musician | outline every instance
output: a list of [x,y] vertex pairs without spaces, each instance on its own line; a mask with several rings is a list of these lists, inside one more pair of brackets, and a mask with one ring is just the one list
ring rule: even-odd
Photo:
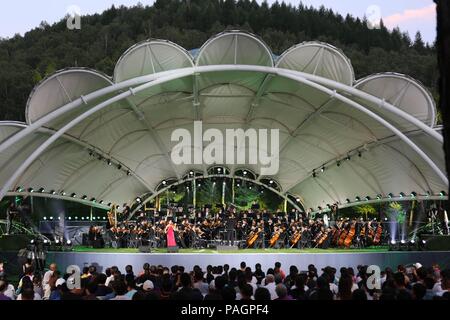
[[6,211],[6,235],[10,234],[13,220],[17,217],[19,212],[15,204],[15,202],[11,201],[9,206]]

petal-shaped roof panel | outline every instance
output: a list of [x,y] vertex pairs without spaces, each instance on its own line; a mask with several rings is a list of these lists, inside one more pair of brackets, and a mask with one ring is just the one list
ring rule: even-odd
[[112,84],[111,80],[107,76],[96,71],[85,68],[71,68],[59,71],[45,79],[36,86],[31,93],[26,106],[26,121],[30,124],[41,118],[51,112],[82,96],[106,87]]
[[396,73],[382,73],[371,75],[358,81],[355,87],[376,97],[381,98],[393,105],[412,115],[423,122],[430,126],[434,126],[436,121],[436,106],[433,98],[426,88],[417,81],[408,76]]
[[192,58],[186,50],[179,46],[169,41],[163,40],[152,40],[139,43],[133,46],[124,53],[116,65],[114,73],[114,82],[120,82],[137,77],[176,69],[192,67],[193,63]]
[[273,63],[272,53],[268,46],[260,39],[256,36],[249,33],[238,31],[228,31],[217,35],[209,40],[203,45],[198,54],[196,63],[198,66],[209,65],[219,65],[230,64],[267,66],[272,67]]
[[277,67],[303,72],[316,75],[349,85],[353,85],[355,80],[354,71],[350,61],[344,54],[342,51],[328,44],[319,42],[306,42],[292,47],[283,53],[278,60]]

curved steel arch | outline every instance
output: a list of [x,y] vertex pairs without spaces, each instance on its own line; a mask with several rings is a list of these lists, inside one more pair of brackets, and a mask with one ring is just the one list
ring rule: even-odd
[[[115,102],[122,100],[138,92],[159,84],[188,76],[192,76],[194,73],[205,72],[231,71],[235,70],[240,71],[246,70],[256,72],[270,73],[296,81],[307,85],[320,91],[333,95],[338,99],[350,106],[366,114],[378,122],[398,136],[420,156],[447,185],[448,179],[430,158],[415,144],[399,130],[384,119],[356,102],[341,95],[323,86],[307,79],[315,79],[327,83],[324,79],[319,79],[320,77],[312,76],[297,72],[290,72],[270,67],[235,65],[221,65],[219,66],[211,66],[179,69],[175,72],[163,72],[164,76],[159,73],[159,78],[148,76],[143,77],[115,85],[109,88],[101,89],[89,95],[91,99],[96,96],[101,96],[109,91],[116,91],[125,83],[129,85],[134,83],[137,84],[144,79],[158,79],[143,84],[136,88],[129,90],[103,102],[74,119],[60,129],[49,139],[37,149],[33,153],[16,171],[6,183],[0,191],[0,199],[4,196],[10,187],[14,182],[33,161],[51,144],[68,130],[91,115]],[[86,102],[86,98],[82,96],[78,99],[56,110],[52,113],[36,122],[5,141],[0,146],[0,152],[10,146],[11,144],[36,130],[45,123]],[[440,142],[443,137],[416,119],[411,116],[416,121],[421,128]],[[381,107],[396,109],[395,107],[387,104],[383,100]],[[397,108],[397,112],[392,112],[405,118]],[[333,81],[329,81],[330,85],[339,86]],[[352,91],[343,85],[343,90]],[[371,97],[379,102],[379,98]]]

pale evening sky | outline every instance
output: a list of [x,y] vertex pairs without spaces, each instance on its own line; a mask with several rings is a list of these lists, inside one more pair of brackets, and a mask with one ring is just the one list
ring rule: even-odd
[[[425,41],[432,43],[436,36],[436,22],[435,5],[433,0],[339,0],[302,0],[302,3],[316,7],[323,5],[336,11],[343,15],[349,13],[354,16],[361,17],[370,15],[368,8],[374,5],[378,7],[385,24],[390,28],[398,26],[404,31],[408,31],[412,39],[418,29],[420,30]],[[128,6],[135,5],[140,1],[132,0],[48,0],[32,1],[17,0],[13,1],[3,1],[0,5],[0,37],[11,37],[18,33],[22,35],[29,30],[38,26],[44,20],[52,24],[65,16],[69,7],[74,5],[80,8],[82,14],[99,13],[113,5],[118,6],[122,4]],[[299,5],[300,0],[284,0],[294,5]],[[140,0],[143,5],[152,4],[153,0]],[[276,0],[269,0],[270,4]]]

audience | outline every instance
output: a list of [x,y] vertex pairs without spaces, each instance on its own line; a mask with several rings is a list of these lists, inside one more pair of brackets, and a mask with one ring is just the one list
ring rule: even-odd
[[49,269],[43,276],[29,264],[25,266],[16,291],[12,284],[7,281],[6,273],[3,269],[0,278],[0,301],[11,300],[188,300],[199,301],[203,300],[244,301],[255,300],[259,301],[280,300],[450,300],[450,269],[441,270],[438,266],[427,267],[417,263],[410,267],[399,265],[395,273],[390,267],[381,271],[380,288],[372,287],[373,282],[367,272],[367,266],[358,266],[356,270],[350,267],[337,270],[329,266],[322,269],[323,273],[319,277],[316,266],[310,264],[304,272],[296,266],[290,266],[288,275],[284,273],[279,262],[264,272],[260,264],[256,264],[254,271],[243,261],[238,268],[231,267],[227,264],[223,266],[207,266],[205,271],[198,265],[188,272],[181,266],[164,267],[145,263],[140,272],[135,273],[131,265],[127,265],[122,273],[116,265],[102,271],[93,266],[83,268],[80,284],[82,288],[74,289],[71,275],[61,275],[56,264],[50,264]]

